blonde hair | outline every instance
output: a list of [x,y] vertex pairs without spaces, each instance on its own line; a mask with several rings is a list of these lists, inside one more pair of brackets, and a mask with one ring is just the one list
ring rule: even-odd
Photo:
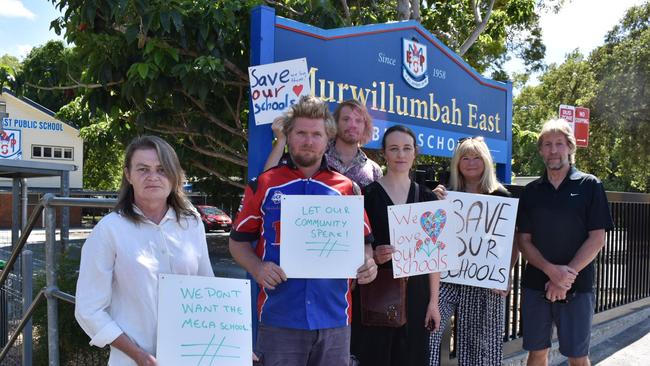
[[367,110],[366,106],[357,100],[355,99],[350,99],[342,102],[338,105],[334,113],[334,117],[337,127],[341,112],[344,107],[349,107],[353,110],[356,110],[360,112],[364,121],[364,132],[362,136],[360,141],[360,145],[364,145],[370,141],[372,137],[372,133],[373,125],[372,119]]
[[499,189],[505,189],[498,181],[496,177],[493,160],[487,146],[482,137],[472,137],[459,142],[451,160],[449,188],[455,191],[465,191],[466,185],[464,178],[460,172],[459,165],[461,158],[467,155],[474,154],[480,157],[484,166],[484,170],[480,182],[480,191],[485,194],[494,192]]
[[332,116],[326,103],[319,98],[312,96],[302,96],[298,103],[291,106],[284,116],[285,119],[283,127],[284,136],[288,136],[294,127],[296,117],[297,118],[323,119],[325,129],[328,139],[332,139],[336,136],[337,130],[336,125]]
[[572,129],[569,123],[564,119],[552,119],[544,123],[540,132],[537,143],[538,151],[541,150],[542,145],[544,136],[548,134],[555,133],[559,133],[564,135],[567,141],[568,146],[570,150],[569,157],[569,162],[574,165],[575,161],[575,155],[577,147],[575,137]]
[[171,185],[171,191],[167,199],[167,204],[175,210],[177,222],[180,221],[181,216],[191,216],[196,217],[196,212],[184,192],[182,186],[184,178],[184,173],[174,149],[164,140],[160,137],[147,135],[134,138],[126,149],[123,175],[117,203],[114,210],[134,222],[140,222],[144,220],[140,215],[136,214],[133,207],[135,200],[133,187],[128,180],[126,176],[126,170],[130,170],[133,154],[138,150],[155,150],[166,176],[169,180]]

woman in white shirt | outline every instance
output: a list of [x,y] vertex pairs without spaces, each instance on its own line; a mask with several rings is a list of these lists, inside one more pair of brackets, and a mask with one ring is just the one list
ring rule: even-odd
[[182,191],[183,173],[177,155],[171,146],[162,139],[154,136],[142,136],[133,140],[126,150],[125,164],[118,202],[113,212],[102,219],[93,230],[83,247],[76,293],[75,318],[91,339],[90,344],[100,347],[112,346],[108,365],[155,365],[158,291],[158,274],[173,274],[214,276],[209,258],[203,225],[195,210]]

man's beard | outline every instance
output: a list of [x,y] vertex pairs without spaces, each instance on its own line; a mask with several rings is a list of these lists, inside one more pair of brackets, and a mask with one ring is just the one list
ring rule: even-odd
[[553,163],[547,163],[545,164],[548,170],[560,170],[564,167],[570,164],[569,163],[568,157],[567,159],[562,158],[560,161],[561,162]]
[[298,153],[294,155],[292,155],[292,159],[295,164],[300,167],[310,167],[320,162],[322,158],[322,154],[315,154],[315,153],[307,155],[308,154],[302,154]]
[[345,134],[344,132],[343,132],[339,134],[338,133],[337,138],[348,144],[352,145],[354,144],[355,145],[359,144],[360,140],[360,138],[354,138]]

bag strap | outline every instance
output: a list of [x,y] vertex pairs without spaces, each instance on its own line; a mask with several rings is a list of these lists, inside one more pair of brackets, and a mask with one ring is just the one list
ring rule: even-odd
[[417,182],[413,182],[415,187],[414,198],[414,203],[418,203],[419,201],[419,184]]

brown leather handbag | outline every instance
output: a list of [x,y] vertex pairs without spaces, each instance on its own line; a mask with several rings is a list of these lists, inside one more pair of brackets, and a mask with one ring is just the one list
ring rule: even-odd
[[360,286],[361,323],[366,326],[401,327],[407,323],[406,304],[407,278],[393,278],[393,273],[392,268],[379,268],[376,278],[371,283]]

